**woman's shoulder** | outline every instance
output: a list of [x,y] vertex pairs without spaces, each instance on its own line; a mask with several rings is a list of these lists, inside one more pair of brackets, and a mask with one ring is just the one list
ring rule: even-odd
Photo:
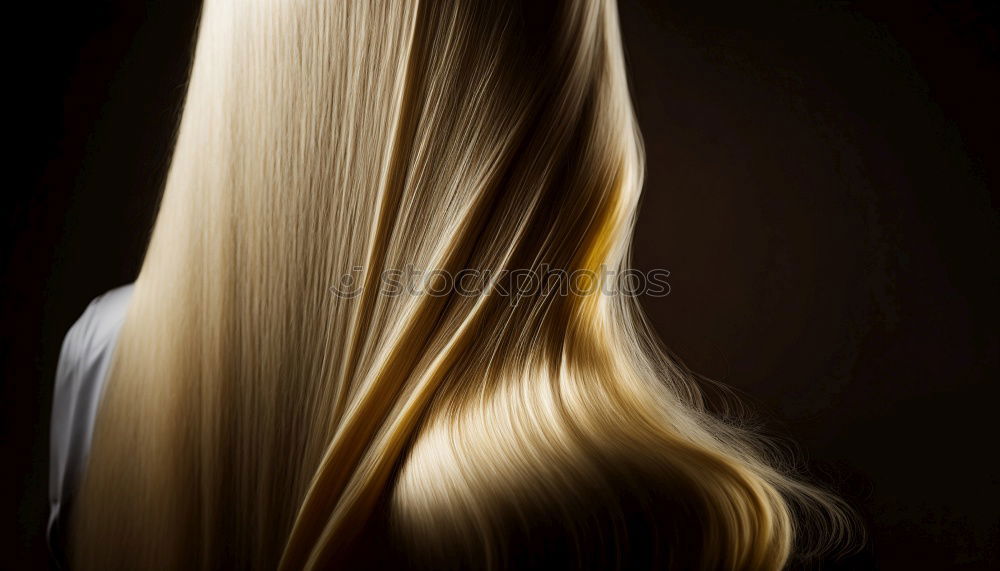
[[114,341],[124,317],[135,284],[128,284],[111,290],[94,298],[88,305],[81,315],[70,328],[65,336],[60,354],[61,365],[63,356],[81,358],[86,358]]
[[[57,428],[66,415],[59,415],[61,405],[75,404],[101,386],[120,328],[123,322],[134,285],[128,284],[111,290],[94,298],[66,333],[61,346],[53,395],[53,429]],[[76,413],[74,406],[64,412]]]
[[111,290],[94,298],[67,332],[61,346],[53,392],[50,432],[50,466],[49,489],[50,511],[48,534],[50,544],[58,559],[68,510],[77,487],[89,451],[94,421],[114,347],[134,288],[132,283]]

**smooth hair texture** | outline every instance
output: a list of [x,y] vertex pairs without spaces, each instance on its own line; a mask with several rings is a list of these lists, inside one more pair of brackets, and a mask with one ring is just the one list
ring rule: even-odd
[[[642,145],[631,105],[615,4],[610,0],[544,2],[205,0],[179,132],[158,215],[112,364],[71,529],[73,563],[79,569],[360,569],[365,567],[780,569],[796,554],[807,556],[850,539],[851,513],[839,500],[797,478],[779,450],[733,419],[711,415],[694,376],[661,350],[633,297],[606,293],[501,295],[495,282],[478,295],[384,295],[376,283],[382,270],[410,266],[438,269],[625,269],[644,172]],[[336,296],[329,287],[363,267],[360,295]]]

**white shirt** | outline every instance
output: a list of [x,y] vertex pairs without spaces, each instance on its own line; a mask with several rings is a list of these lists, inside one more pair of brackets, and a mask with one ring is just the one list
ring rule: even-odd
[[130,284],[112,290],[94,299],[67,333],[62,344],[54,385],[51,423],[49,492],[50,512],[47,530],[47,539],[51,550],[60,563],[64,563],[68,515],[88,457],[96,414],[113,352],[134,286]]

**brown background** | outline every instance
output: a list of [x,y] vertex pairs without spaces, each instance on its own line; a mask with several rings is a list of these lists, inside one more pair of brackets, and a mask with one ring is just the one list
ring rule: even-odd
[[[636,238],[635,266],[670,269],[671,295],[644,302],[665,343],[694,370],[738,388],[771,432],[796,443],[813,474],[848,497],[864,515],[872,538],[866,550],[849,560],[824,564],[827,569],[986,569],[997,566],[1000,528],[994,445],[998,397],[997,276],[998,216],[993,204],[1000,154],[996,137],[1000,76],[996,9],[989,2],[672,2],[622,0],[622,22],[635,102],[646,141],[648,176]],[[3,499],[0,567],[44,568],[48,410],[54,366],[62,336],[92,297],[134,278],[160,186],[183,87],[196,3],[117,1],[45,4],[8,17],[16,46],[9,53],[8,141],[14,144],[3,215]]]

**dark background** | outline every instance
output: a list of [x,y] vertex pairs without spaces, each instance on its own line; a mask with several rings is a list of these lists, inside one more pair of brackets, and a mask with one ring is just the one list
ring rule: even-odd
[[[871,536],[863,552],[824,569],[997,569],[1000,531],[995,443],[998,387],[998,217],[993,203],[1000,167],[996,102],[1000,100],[1000,49],[997,4],[970,0],[894,2],[673,2],[622,0],[621,16],[635,103],[646,141],[648,175],[636,239],[635,267],[670,269],[671,295],[644,302],[665,343],[694,370],[735,387],[755,407],[770,432],[795,442],[814,476],[840,492],[862,513]],[[0,568],[45,568],[48,413],[52,380],[62,336],[91,298],[136,276],[165,169],[186,75],[197,3],[120,1],[46,3],[6,19],[17,49],[8,50],[6,137],[11,148],[2,214],[3,487]]]

